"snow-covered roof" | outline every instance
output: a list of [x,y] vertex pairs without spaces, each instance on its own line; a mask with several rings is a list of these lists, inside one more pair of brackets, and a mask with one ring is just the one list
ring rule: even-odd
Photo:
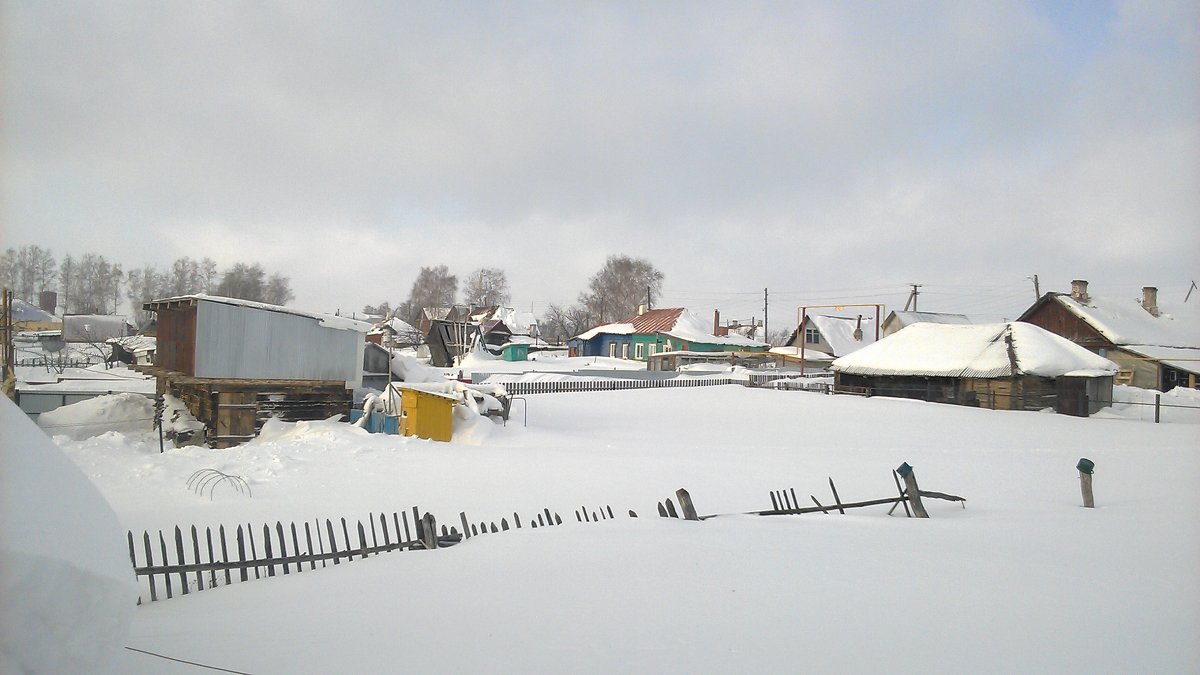
[[386,329],[390,329],[396,335],[402,335],[420,332],[410,324],[398,318],[391,318],[393,319],[376,322],[367,333],[372,334],[380,334]]
[[572,338],[586,341],[600,334],[627,335],[638,334],[659,334],[689,342],[751,348],[767,347],[767,343],[754,340],[735,334],[727,336],[715,336],[710,330],[708,324],[702,321],[685,308],[664,308],[646,311],[625,321],[599,325]]
[[12,304],[12,319],[14,323],[28,322],[45,323],[61,323],[61,319],[35,305],[14,297]]
[[884,325],[892,323],[897,324],[897,329],[921,322],[948,324],[969,324],[973,322],[965,315],[961,314],[907,311],[892,311],[884,321]]
[[[1095,377],[1116,374],[1117,365],[1064,338],[1032,324],[1020,322],[1008,322],[999,324],[959,325],[924,323],[913,324],[876,343],[834,361],[831,369],[847,374],[946,377],[996,378],[1017,375],[1030,375],[1053,378],[1063,376]],[[1010,337],[1016,366],[1015,371],[1009,355],[1008,342]]]
[[109,338],[106,342],[109,344],[118,344],[124,349],[131,353],[146,352],[152,351],[156,349],[156,337],[141,335],[134,335],[130,336]]
[[584,340],[589,340],[601,334],[631,335],[636,332],[632,323],[616,322],[614,323],[602,324],[580,334],[571,339]]
[[831,347],[834,356],[844,356],[875,342],[875,333],[876,329],[874,317],[861,316],[861,327],[862,333],[861,340],[856,340],[853,334],[859,323],[859,317],[845,317],[808,314],[805,319],[817,328],[825,342]]
[[282,306],[240,299],[209,295],[201,293],[156,300],[144,303],[143,308],[152,311],[166,308],[171,305],[183,305],[203,301],[276,312],[309,318],[316,320],[323,327],[341,330],[350,330],[366,333],[371,329],[371,324],[349,318],[326,314],[310,312]]
[[657,331],[664,335],[688,342],[707,344],[714,344],[735,347],[748,347],[759,348],[768,346],[767,343],[747,338],[737,334],[733,334],[726,336],[717,336],[712,334],[707,324],[703,322],[688,310],[683,309],[679,314],[673,326],[668,329]]
[[1106,339],[1117,345],[1149,345],[1163,347],[1177,347],[1200,348],[1200,303],[1184,303],[1158,302],[1159,316],[1152,316],[1137,299],[1120,300],[1112,298],[1089,296],[1086,305],[1064,293],[1050,296],[1065,308],[1092,327]]
[[[810,346],[804,347],[804,356],[806,360],[815,361],[832,361],[835,357],[822,351],[814,349]],[[801,353],[801,346],[779,346],[770,348],[770,353],[799,358]]]

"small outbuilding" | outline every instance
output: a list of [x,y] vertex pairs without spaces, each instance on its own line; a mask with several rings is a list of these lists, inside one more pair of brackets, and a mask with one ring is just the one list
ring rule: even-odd
[[142,369],[156,375],[158,395],[170,394],[184,401],[192,415],[205,424],[206,440],[215,447],[229,447],[253,438],[267,418],[274,417],[289,421],[324,419],[350,411],[353,390],[362,380],[365,341],[363,335],[371,325],[341,317],[306,312],[280,306],[201,294],[147,302],[142,309],[157,313],[158,332],[154,366]]
[[996,409],[1035,410],[1050,408],[1065,415],[1086,416],[1111,404],[1116,364],[1036,325],[1018,322],[994,324],[966,325],[915,323],[878,342],[832,362],[836,391],[914,399]]

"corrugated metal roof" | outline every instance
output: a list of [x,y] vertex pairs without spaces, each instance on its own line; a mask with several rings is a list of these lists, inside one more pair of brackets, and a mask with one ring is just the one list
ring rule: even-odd
[[648,310],[642,314],[628,318],[622,323],[629,323],[633,325],[635,333],[644,334],[652,334],[672,330],[683,312],[685,308],[662,308]]

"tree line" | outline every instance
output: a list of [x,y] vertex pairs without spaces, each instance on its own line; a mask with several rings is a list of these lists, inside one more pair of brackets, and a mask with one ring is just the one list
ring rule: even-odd
[[[587,289],[580,293],[576,302],[568,306],[550,304],[540,323],[543,337],[556,342],[580,333],[597,324],[621,320],[633,316],[641,304],[652,304],[660,298],[664,276],[648,260],[622,255],[608,257],[602,269],[590,278]],[[421,267],[406,299],[394,305],[388,301],[363,307],[364,313],[395,316],[417,326],[426,308],[447,308],[455,305],[459,290],[458,278],[444,265]],[[484,267],[469,273],[462,290],[462,304],[478,307],[504,306],[511,301],[507,277],[503,270],[493,267]]]
[[49,249],[32,245],[19,248],[8,248],[0,257],[0,285],[13,289],[15,297],[37,305],[41,291],[57,291],[59,309],[65,314],[116,314],[123,298],[133,306],[135,320],[142,324],[151,317],[140,309],[143,303],[152,300],[198,293],[204,293],[286,306],[294,298],[289,278],[277,273],[268,274],[259,263],[237,263],[222,271],[211,258],[193,259],[187,256],[177,259],[164,269],[149,265],[127,271],[121,263],[110,261],[101,255],[87,253],[77,258],[69,254],[58,261]]

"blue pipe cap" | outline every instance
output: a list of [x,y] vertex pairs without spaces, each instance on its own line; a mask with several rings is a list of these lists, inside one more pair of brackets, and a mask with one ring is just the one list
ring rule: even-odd
[[1078,463],[1076,468],[1082,473],[1088,474],[1092,474],[1094,469],[1094,462],[1085,458],[1081,458]]
[[897,472],[902,478],[908,476],[912,471],[912,467],[906,462],[905,462],[897,468]]

